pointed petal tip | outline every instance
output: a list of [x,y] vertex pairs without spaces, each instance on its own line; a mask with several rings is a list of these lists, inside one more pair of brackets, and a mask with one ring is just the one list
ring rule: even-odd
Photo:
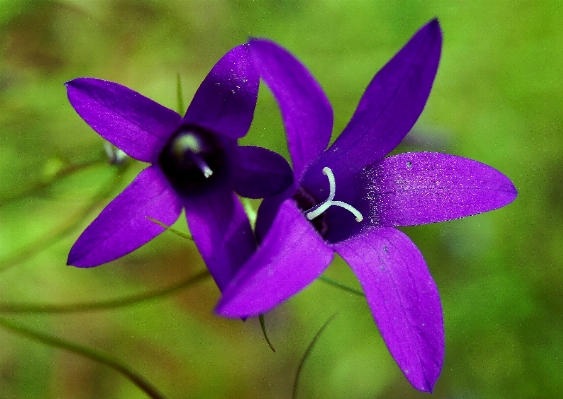
[[438,18],[434,18],[427,23],[421,28],[418,31],[413,37],[416,36],[420,37],[422,35],[427,36],[422,40],[430,42],[435,42],[441,47],[443,36],[440,24]]
[[64,83],[64,85],[67,90],[67,91],[72,88],[74,88],[78,85],[76,84],[79,83],[85,79],[87,79],[88,78],[81,77],[79,78],[72,79]]
[[[92,256],[90,249],[81,242],[79,237],[73,245],[70,250],[68,255],[66,265],[69,266],[79,268],[90,268],[95,267],[111,262],[118,257],[103,259],[96,255]],[[81,236],[85,234],[83,233]]]
[[254,306],[250,306],[244,301],[240,301],[237,295],[230,295],[230,291],[234,291],[228,287],[223,292],[213,311],[213,313],[218,316],[233,319],[245,319],[253,317],[257,317],[271,310],[278,305],[266,307],[254,304]]
[[419,391],[432,394],[434,391],[435,385],[441,373],[443,365],[443,360],[444,358],[443,355],[439,367],[439,371],[433,375],[429,375],[427,374],[423,376],[409,373],[409,370],[406,370],[399,366],[405,377],[412,387]]
[[415,381],[410,379],[408,373],[404,373],[407,379],[412,386],[419,391],[432,394],[434,392],[434,388],[439,376],[439,374],[435,376],[432,380],[426,379],[422,381]]
[[215,315],[223,317],[235,319],[242,318],[248,318],[260,315],[260,312],[250,313],[252,314],[246,314],[249,312],[237,312],[237,309],[232,307],[221,298],[215,307],[213,311]]
[[485,164],[482,164],[494,171],[496,175],[499,182],[499,192],[502,192],[503,196],[499,196],[499,201],[496,206],[492,206],[490,210],[495,210],[501,208],[510,204],[516,199],[518,195],[518,191],[511,179],[503,173],[495,168],[492,167]]
[[106,80],[97,78],[89,77],[80,77],[69,80],[63,84],[67,87],[71,86],[74,87],[79,86],[82,82],[82,84],[95,83],[105,83],[103,82],[113,83]]
[[441,31],[440,23],[438,18],[436,17],[435,17],[432,19],[423,26],[422,29],[438,30]]
[[507,180],[509,185],[509,189],[508,190],[509,194],[512,194],[512,196],[508,197],[507,200],[506,204],[502,206],[510,205],[509,204],[511,203],[517,198],[519,193],[513,182],[507,177],[505,176]]
[[67,261],[66,265],[69,266],[79,268],[89,268],[98,266],[104,263],[106,262],[99,263],[93,262],[84,262],[84,258],[86,257],[76,253],[75,247],[73,246],[70,251]]
[[73,85],[73,83],[82,79],[85,79],[82,77],[78,78],[75,78],[65,82],[64,85],[64,86],[68,86],[66,87]]
[[255,44],[265,43],[266,44],[271,44],[276,45],[276,43],[266,38],[260,37],[250,37],[249,40],[248,44],[251,46]]
[[66,265],[68,266],[79,267],[83,267],[85,266],[81,266],[79,261],[80,257],[76,255],[76,249],[75,251],[76,244],[77,243],[75,243],[70,250],[69,254],[68,255]]
[[442,32],[440,24],[438,18],[434,18],[425,25],[421,30],[428,30],[428,32],[433,34],[434,35],[438,36],[438,37],[441,41],[442,37]]

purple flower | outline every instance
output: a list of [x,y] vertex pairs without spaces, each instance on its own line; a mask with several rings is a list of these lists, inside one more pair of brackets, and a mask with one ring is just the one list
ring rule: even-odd
[[248,45],[241,45],[228,52],[214,67],[202,83],[184,117],[119,84],[92,78],[78,78],[67,83],[68,99],[78,114],[101,136],[133,158],[151,164],[139,174],[131,184],[111,202],[80,236],[70,251],[68,264],[80,267],[90,267],[111,261],[140,247],[165,230],[147,217],[172,225],[184,208],[191,233],[203,258],[220,289],[224,287],[238,269],[250,256],[256,247],[254,235],[244,210],[234,191],[246,197],[259,198],[279,193],[291,184],[293,178],[288,163],[279,155],[260,147],[239,147],[236,140],[246,134],[252,121],[258,93],[259,76],[250,57]]
[[229,317],[250,317],[266,312],[304,288],[324,271],[336,252],[349,264],[360,281],[376,323],[392,355],[411,384],[421,391],[431,391],[441,371],[444,357],[444,335],[442,311],[437,288],[418,249],[407,236],[394,227],[431,223],[469,216],[501,207],[515,199],[517,192],[510,180],[500,172],[482,163],[451,155],[427,152],[402,154],[385,158],[401,141],[413,126],[425,106],[438,66],[441,49],[441,33],[438,21],[434,19],[421,29],[371,81],[347,127],[330,147],[324,151],[329,142],[333,120],[331,107],[321,88],[300,62],[284,49],[272,42],[260,39],[251,41],[251,52],[258,70],[278,101],[286,130],[290,153],[294,168],[295,183],[281,195],[264,200],[259,210],[256,231],[261,242],[257,250],[225,289],[216,310],[218,314]]

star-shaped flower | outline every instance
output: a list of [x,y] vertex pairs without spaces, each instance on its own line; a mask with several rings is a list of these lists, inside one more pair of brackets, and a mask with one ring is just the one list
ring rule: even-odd
[[286,131],[296,182],[282,194],[263,201],[259,211],[256,230],[261,242],[257,250],[225,289],[215,312],[228,317],[250,317],[266,312],[304,288],[324,271],[336,252],[349,264],[360,281],[376,323],[392,355],[411,384],[421,391],[431,391],[441,371],[444,355],[444,335],[442,311],[437,288],[418,249],[407,236],[394,227],[431,223],[469,216],[501,207],[515,199],[517,192],[510,180],[497,170],[478,162],[456,156],[430,152],[406,153],[385,158],[401,141],[413,126],[425,106],[437,71],[441,50],[441,33],[438,21],[434,19],[425,26],[378,72],[369,85],[347,127],[327,150],[332,128],[332,109],[321,88],[300,62],[275,43],[261,39],[251,41],[251,52],[258,70],[279,103]]
[[136,249],[163,232],[164,228],[147,218],[151,217],[169,226],[175,222],[184,208],[191,233],[203,258],[220,289],[224,287],[237,270],[250,256],[256,247],[254,235],[241,203],[234,191],[246,197],[259,198],[279,193],[292,183],[293,176],[288,164],[281,156],[263,148],[237,146],[237,140],[246,134],[251,124],[258,94],[259,76],[250,57],[248,45],[240,45],[231,50],[214,66],[197,91],[184,117],[169,109],[119,84],[92,78],[78,78],[67,83],[68,98],[77,113],[101,136],[133,158],[151,164],[139,174],[131,184],[111,202],[80,236],[70,251],[68,264],[80,267],[90,267],[111,261]]

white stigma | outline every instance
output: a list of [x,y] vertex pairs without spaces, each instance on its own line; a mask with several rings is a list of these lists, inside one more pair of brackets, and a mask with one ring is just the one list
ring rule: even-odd
[[213,172],[209,167],[209,166],[202,161],[203,166],[200,166],[201,169],[205,178],[210,178],[208,177],[212,176]]
[[179,158],[184,158],[186,152],[192,152],[191,158],[202,172],[205,178],[208,178],[213,175],[213,172],[207,163],[197,154],[202,151],[201,145],[197,138],[190,134],[186,134],[177,138],[173,145],[173,151],[175,155]]
[[205,178],[208,178],[213,175],[213,172],[204,160],[196,154],[192,156],[192,159],[198,167],[202,172]]
[[351,205],[341,201],[334,201],[336,186],[335,179],[332,170],[325,166],[322,170],[323,174],[327,176],[329,181],[330,190],[329,197],[323,202],[315,207],[313,207],[311,211],[306,212],[306,216],[308,220],[312,220],[320,215],[328,209],[332,205],[341,207],[347,210],[353,214],[357,222],[361,222],[363,218],[362,214],[355,208]]

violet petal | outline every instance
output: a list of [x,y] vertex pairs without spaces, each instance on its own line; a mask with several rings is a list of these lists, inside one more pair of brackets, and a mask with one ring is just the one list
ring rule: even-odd
[[119,84],[95,78],[77,78],[66,83],[68,99],[76,111],[97,133],[133,158],[146,162],[155,162],[160,152],[170,137],[178,127],[182,118],[175,112],[128,88]]
[[236,148],[236,153],[231,182],[232,187],[239,195],[249,198],[263,198],[272,196],[280,193],[289,187],[293,181],[293,173],[287,161],[280,155],[264,148],[251,146],[241,146]]
[[358,172],[366,165],[380,159],[394,149],[411,129],[421,113],[427,101],[438,67],[441,50],[442,37],[438,21],[433,20],[419,30],[403,48],[377,73],[368,86],[355,112],[346,128],[329,149],[324,153],[316,164],[319,170],[326,166],[331,167],[337,179],[341,181]]
[[81,235],[70,250],[67,264],[79,267],[92,267],[114,260],[133,251],[162,233],[165,229],[147,218],[147,216],[162,222],[167,225],[172,225],[177,219],[181,211],[182,206],[175,193],[158,167],[150,166],[141,172],[129,186],[112,201],[106,207]]
[[489,166],[476,161],[456,156],[438,153],[422,152],[418,153],[405,153],[390,157],[369,166],[363,174],[367,196],[370,200],[370,217],[377,225],[390,226],[406,226],[437,222],[469,216],[499,208],[508,204],[516,198],[517,191],[513,184],[504,174]]
[[298,180],[304,170],[328,145],[332,131],[333,113],[329,102],[321,87],[303,65],[286,50],[271,41],[260,39],[254,39],[250,41],[251,52],[256,66],[262,78],[275,96],[280,108],[285,128],[296,180]]
[[290,199],[282,203],[272,226],[258,249],[231,282],[224,292],[215,310],[218,315],[237,318],[255,316],[266,312],[292,296],[303,289],[321,274],[331,262],[333,255],[333,251],[322,239],[298,209],[294,201]]
[[442,311],[438,291],[420,252],[408,237],[398,230],[391,228],[374,229],[333,246],[337,252],[351,267],[361,283],[375,321],[390,352],[409,382],[418,390],[430,392],[440,374],[444,358],[444,331]]
[[215,280],[220,290],[224,288],[239,269],[248,259],[256,247],[255,241],[248,218],[238,197],[227,187],[220,187],[202,196],[195,196],[184,199],[188,225],[196,245],[211,274]]
[[265,198],[261,203],[258,209],[255,227],[255,235],[259,244],[263,240],[271,226],[278,212],[280,205],[286,200],[294,195],[296,190],[295,184],[292,184],[283,192],[274,196]]
[[184,123],[193,124],[215,133],[235,139],[242,137],[248,132],[252,121],[257,100],[259,84],[259,76],[250,57],[248,44],[237,46],[224,55],[215,65],[201,84],[194,97],[184,117]]

